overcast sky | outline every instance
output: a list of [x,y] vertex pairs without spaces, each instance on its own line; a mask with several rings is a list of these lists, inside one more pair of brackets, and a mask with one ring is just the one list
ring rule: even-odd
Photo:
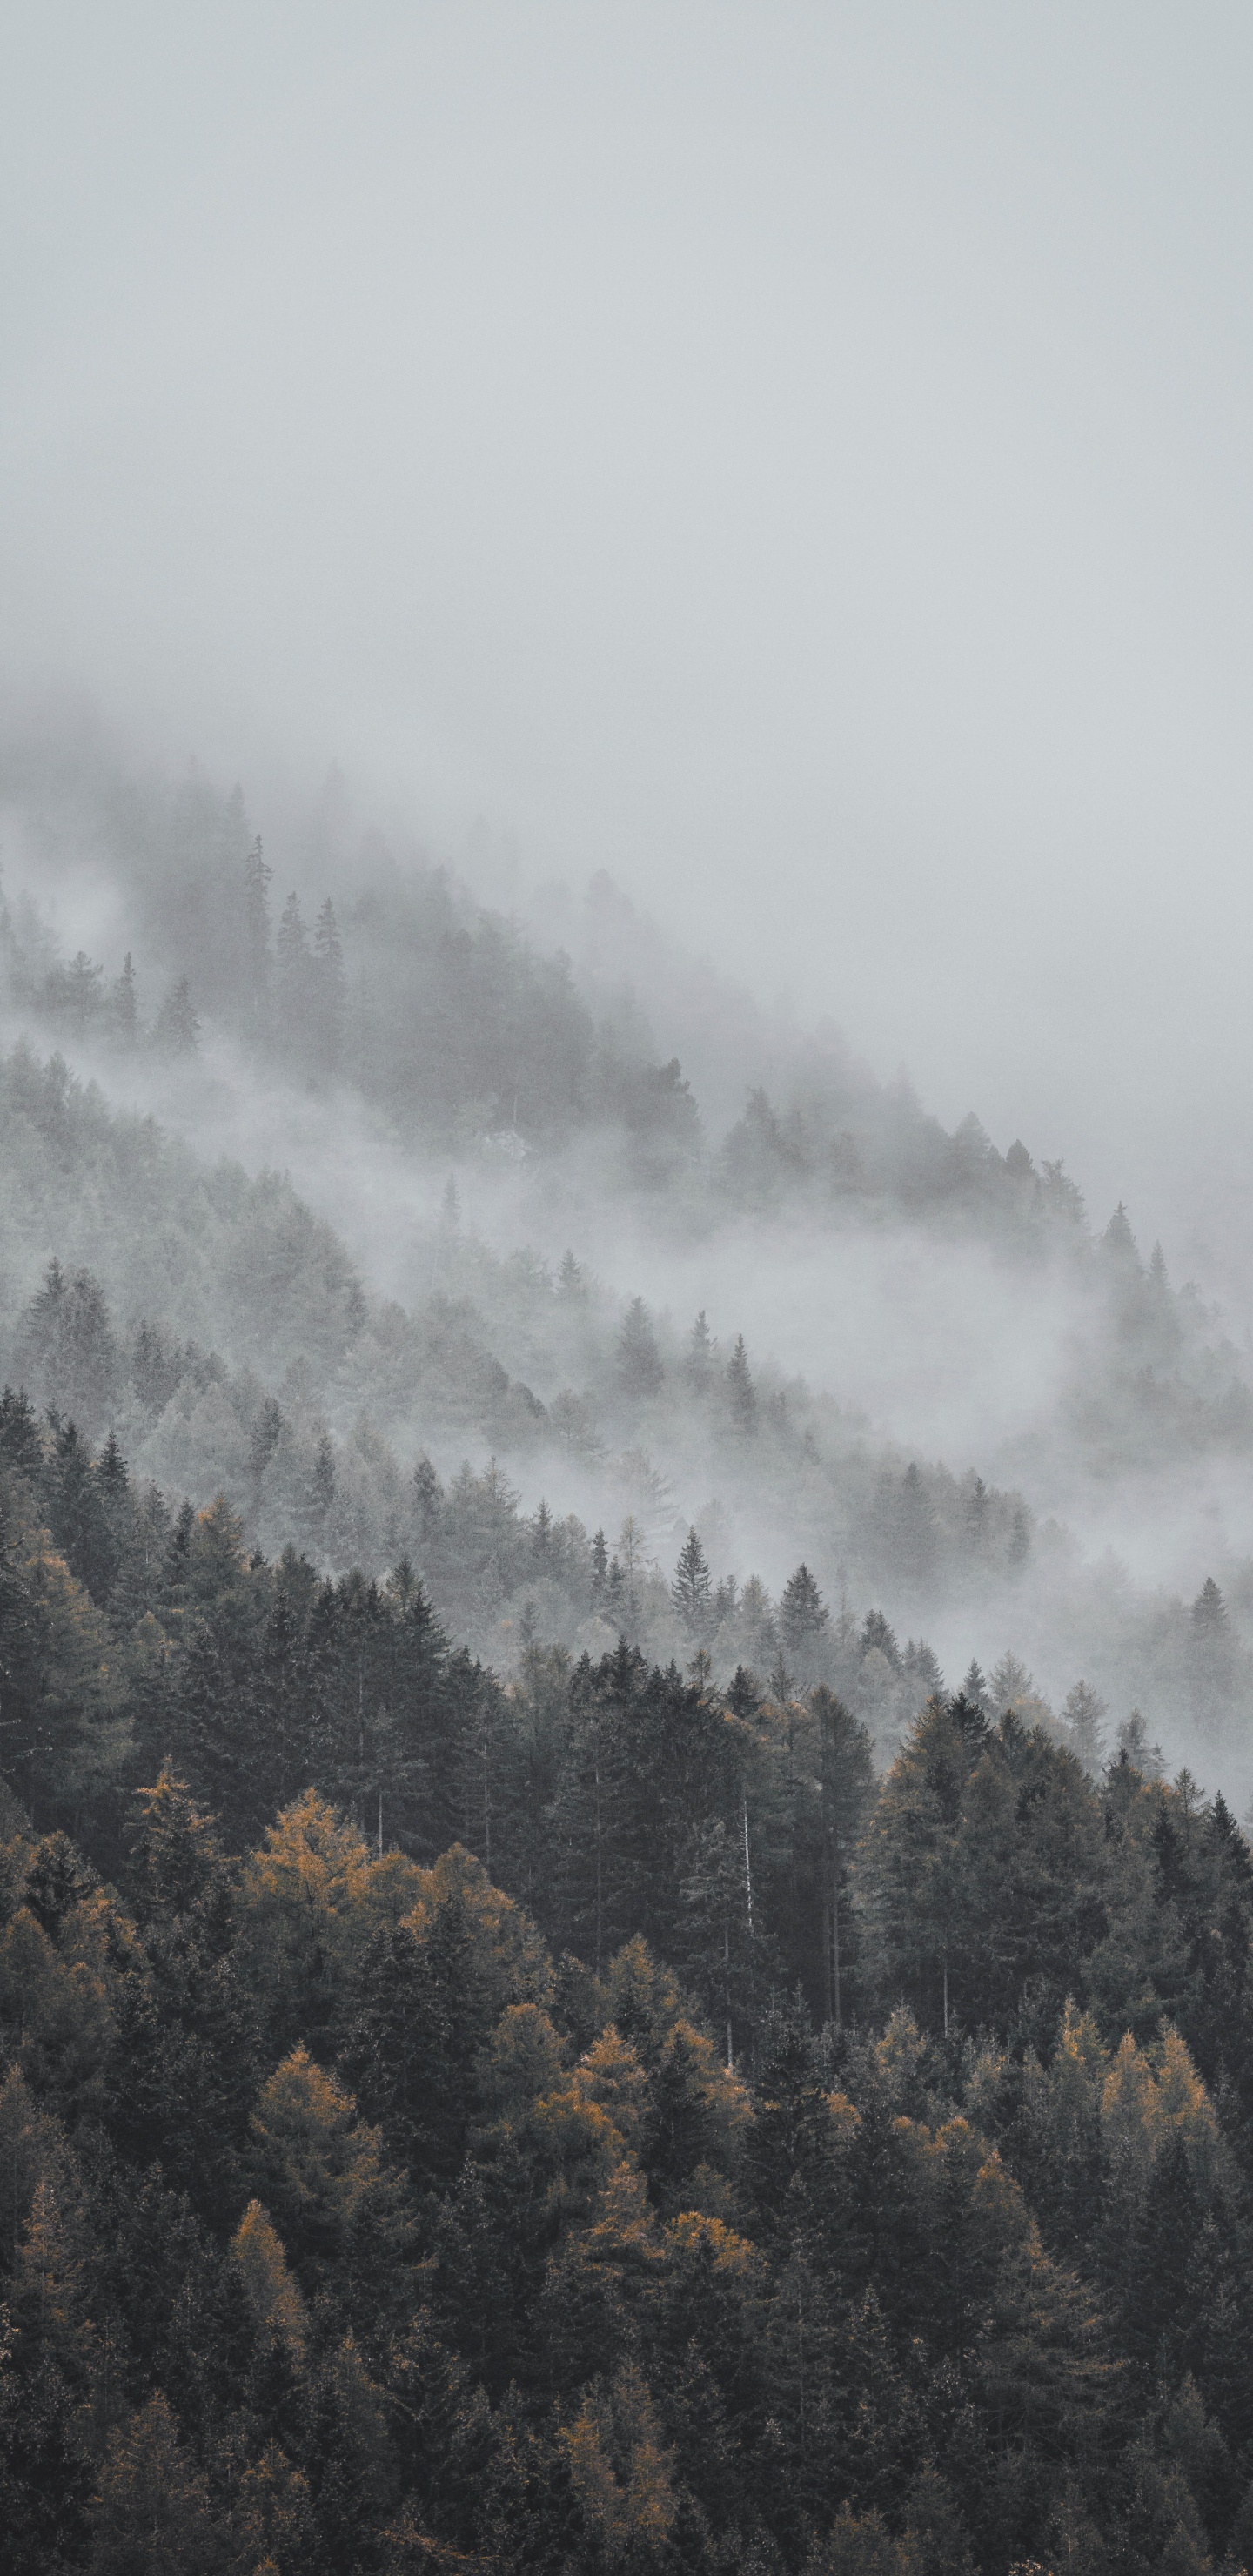
[[902,1059],[951,1121],[975,1104],[996,1136],[1067,1154],[1101,1191],[1170,1189],[1209,1223],[1253,1175],[1249,960],[1253,913],[1251,353],[1253,14],[1209,5],[766,5],[458,0],[454,4],[8,5],[0,87],[0,665],[15,687],[71,682],[177,760],[194,751],[263,801],[276,775],[316,778],[334,756],[366,795],[401,798],[452,839],[478,814],[516,835],[536,876],[609,870],[668,924],[807,1016],[829,1010],[885,1074]]

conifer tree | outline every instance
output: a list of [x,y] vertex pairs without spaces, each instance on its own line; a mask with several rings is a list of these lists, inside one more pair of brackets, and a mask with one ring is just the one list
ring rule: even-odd
[[737,1336],[726,1372],[727,1391],[733,1418],[739,1430],[748,1433],[755,1427],[757,1406],[755,1390],[750,1372],[743,1334]]
[[114,985],[110,997],[110,1009],[117,1040],[124,1048],[131,1049],[137,1044],[139,1033],[139,1018],[136,979],[131,952],[127,950],[121,972]]
[[327,896],[318,913],[314,934],[312,968],[312,1001],[315,1060],[320,1071],[331,1075],[339,1070],[343,1061],[347,1008],[347,983],[338,928],[331,899]]
[[23,1321],[18,1357],[29,1385],[37,1388],[45,1401],[72,1418],[88,1436],[95,1431],[119,1389],[120,1357],[105,1295],[98,1280],[85,1268],[68,1277],[54,1256]]
[[703,1637],[710,1625],[711,1601],[711,1580],[709,1567],[697,1531],[692,1526],[680,1552],[670,1589],[672,1602],[690,1638]]
[[712,1384],[716,1370],[717,1342],[710,1330],[703,1307],[698,1314],[690,1332],[684,1366],[687,1378],[696,1393],[703,1394]]
[[0,1398],[0,1463],[11,1472],[33,1484],[39,1476],[43,1462],[43,1447],[34,1408],[24,1389],[15,1390],[6,1385]]
[[90,1450],[71,1421],[56,1433],[44,1483],[51,1533],[74,1574],[100,1606],[107,1603],[120,1567],[119,1523],[126,1489],[126,1470],[115,1440],[98,1466],[93,1462]]
[[1108,1712],[1107,1704],[1086,1681],[1079,1680],[1068,1694],[1061,1713],[1070,1730],[1074,1752],[1089,1776],[1095,1777],[1100,1769],[1104,1751],[1103,1721]]
[[659,1391],[664,1379],[664,1371],[648,1311],[642,1298],[638,1295],[630,1299],[618,1338],[617,1361],[619,1382],[626,1394],[635,1399],[647,1399]]
[[243,971],[243,1018],[246,1032],[257,1042],[270,1034],[272,966],[268,890],[273,872],[263,858],[261,837],[256,836],[245,859]]
[[174,1057],[194,1055],[199,1045],[200,1023],[191,999],[189,978],[183,974],[172,986],[163,1001],[153,1030],[152,1043],[157,1052]]
[[583,1271],[572,1250],[567,1249],[559,1266],[557,1277],[558,1292],[564,1300],[582,1299],[586,1293],[586,1283]]
[[432,1536],[437,1525],[444,1498],[443,1488],[438,1475],[428,1456],[422,1452],[414,1468],[413,1481],[414,1502],[419,1537],[425,1541]]
[[811,1661],[829,1624],[829,1611],[814,1577],[807,1566],[802,1562],[785,1585],[780,1601],[779,1620],[784,1647],[799,1660]]
[[291,892],[281,916],[275,943],[274,996],[275,1035],[282,1050],[289,1058],[301,1059],[309,1052],[311,1038],[313,962],[297,893]]
[[1147,1779],[1161,1779],[1164,1774],[1164,1758],[1160,1745],[1150,1742],[1145,1721],[1138,1708],[1134,1708],[1118,1727],[1118,1752]]

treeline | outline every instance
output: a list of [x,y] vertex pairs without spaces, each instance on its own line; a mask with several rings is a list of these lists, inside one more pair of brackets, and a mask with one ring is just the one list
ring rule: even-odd
[[700,1119],[677,1060],[658,1065],[596,1017],[575,989],[568,959],[539,957],[511,924],[479,908],[441,871],[416,866],[403,876],[376,856],[362,889],[336,904],[328,894],[308,922],[295,890],[276,906],[260,839],[246,840],[239,807],[231,807],[188,874],[164,860],[142,906],[145,946],[167,949],[175,970],[148,998],[129,952],[113,978],[83,951],[67,962],[32,906],[0,911],[0,940],[11,998],[76,1035],[128,1050],[147,1045],[166,1055],[194,1054],[206,1019],[290,1077],[323,1085],[345,1080],[432,1141],[457,1148],[494,1134],[552,1145],[588,1125],[613,1124],[636,1142],[639,1177],[659,1180],[700,1151]]
[[[203,1616],[223,1524],[188,1533],[178,1616],[216,1641],[189,1693],[166,1671],[150,1696],[149,1749],[190,1754],[223,1807],[217,1824],[169,1763],[130,1795],[66,1772],[79,1838],[10,1801],[0,1827],[0,2019],[10,2070],[0,2093],[6,2358],[0,2374],[0,2515],[18,2576],[451,2571],[806,2571],[806,2576],[1212,2575],[1246,2566],[1253,2541],[1253,1863],[1222,1800],[1148,1778],[1123,1755],[1096,1780],[1041,1730],[937,1694],[880,1785],[859,1724],[821,1687],[784,1705],[649,1668],[627,1648],[570,1674],[541,1657],[485,1727],[480,1675],[448,1655],[411,1587],[317,1599],[317,1667],[285,1699],[283,1622],[307,1570],[285,1568],[264,1617],[272,1699],[239,1717],[228,1654],[261,1567],[235,1567],[231,1617]],[[279,1764],[307,1759],[306,1708],[353,1804],[354,1707],[411,1747],[410,1806],[368,1832],[309,1785],[258,1829]],[[514,1764],[566,1745],[556,1789]],[[7,1572],[3,1636],[22,1633]],[[417,1853],[464,1827],[430,1866]]]
[[[324,1576],[292,1545],[273,1563],[249,1546],[226,1502],[172,1512],[155,1486],[135,1490],[114,1438],[95,1456],[70,1422],[38,1423],[28,1399],[7,1389],[0,1401],[0,1498],[4,1528],[1,1662],[3,1765],[36,1821],[85,1835],[95,1861],[114,1866],[129,1792],[171,1765],[215,1812],[234,1850],[306,1784],[423,1862],[457,1839],[535,1907],[553,1937],[606,1957],[641,1904],[635,1863],[650,1852],[654,1886],[640,1921],[690,1967],[702,1943],[732,1940],[721,1914],[711,1932],[696,1861],[729,1879],[739,1922],[756,1871],[753,1964],[777,1955],[787,1984],[820,1978],[796,1924],[812,1922],[814,1872],[824,1866],[819,1818],[825,1754],[801,1682],[826,1655],[828,1611],[808,1569],[799,1567],[775,1611],[762,1594],[776,1661],[766,1678],[739,1664],[725,1696],[712,1688],[709,1591],[698,1542],[681,1551],[669,1605],[689,1666],[651,1667],[625,1634],[596,1660],[544,1642],[524,1612],[516,1679],[507,1684],[449,1639],[411,1562],[403,1556],[385,1580]],[[834,1640],[857,1677],[866,1662],[898,1671],[911,1709],[942,1677],[928,1648],[911,1644],[905,1661],[881,1612]],[[608,1644],[635,1605],[617,1556],[578,1535],[586,1609]],[[573,1542],[540,1509],[527,1532],[536,1568]],[[871,1736],[827,1691],[817,1704],[830,1728],[852,1727],[868,1783]],[[725,1959],[735,2019],[748,2012],[741,1924]],[[676,1727],[690,1746],[687,1767],[673,1762]]]
[[[950,1136],[904,1083],[881,1085],[838,1044],[801,1051],[781,1107],[757,1083],[727,1137],[712,1144],[678,1058],[656,1051],[639,1007],[593,1008],[577,988],[566,956],[538,954],[512,922],[480,905],[451,874],[410,849],[402,864],[379,832],[367,831],[349,855],[335,832],[317,851],[315,830],[302,866],[317,895],[276,883],[238,792],[223,797],[202,777],[173,789],[95,774],[80,783],[78,808],[110,850],[126,913],[152,965],[152,994],[142,992],[129,956],[111,974],[82,952],[67,961],[29,903],[0,912],[12,996],[77,1035],[176,1054],[195,1050],[203,1018],[301,1081],[345,1081],[444,1148],[553,1149],[590,1127],[615,1130],[622,1150],[604,1164],[606,1185],[694,1191],[707,1211],[796,1204],[829,1214],[860,1200],[1045,1240],[1082,1226],[1082,1199],[1058,1162],[1036,1167],[1020,1141],[1001,1157],[972,1115]],[[60,766],[54,796],[73,795],[71,760]],[[23,803],[38,792],[29,776],[21,782]]]

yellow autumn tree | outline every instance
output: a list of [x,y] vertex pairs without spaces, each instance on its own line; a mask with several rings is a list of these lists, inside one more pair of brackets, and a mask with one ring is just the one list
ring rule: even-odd
[[92,2576],[181,2576],[214,2576],[229,2565],[229,2543],[210,2509],[206,2482],[188,2459],[166,2399],[158,2390],[127,2424],[114,2431],[90,2510]]
[[260,2189],[299,2268],[316,2272],[344,2257],[354,2241],[368,2230],[375,2264],[401,2252],[407,2239],[400,2180],[383,2163],[378,2130],[358,2120],[355,2098],[303,2048],[293,2050],[265,2084],[250,2123],[249,2161]]
[[613,2565],[638,2552],[660,2549],[670,2536],[677,2510],[672,2477],[673,2455],[663,2447],[658,2419],[648,2386],[633,2361],[625,2363],[608,2384],[599,2380],[586,2392],[574,2422],[558,2436],[568,2464],[572,2489],[589,2531]]
[[316,2036],[334,2025],[364,1953],[380,1925],[397,1920],[414,1906],[427,1875],[398,1853],[374,1858],[360,1830],[310,1788],[284,1810],[245,1864],[240,1891],[241,1944],[251,1981],[264,2005],[268,2026],[280,2042]]
[[230,2246],[256,2326],[273,2342],[283,2343],[294,2361],[303,2360],[307,2337],[307,2319],[303,2300],[289,2269],[281,2239],[259,2200],[250,2201]]
[[271,2439],[257,2461],[247,2467],[241,2477],[231,2525],[236,2554],[234,2564],[245,2576],[302,2576],[316,2552],[317,2536],[309,2484],[304,2472],[290,2462],[280,2445]]

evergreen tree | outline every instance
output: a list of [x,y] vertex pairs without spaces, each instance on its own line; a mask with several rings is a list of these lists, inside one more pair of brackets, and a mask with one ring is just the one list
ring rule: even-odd
[[802,1562],[788,1580],[780,1599],[779,1620],[784,1648],[800,1663],[811,1666],[829,1624],[829,1612],[818,1586],[807,1565]]
[[33,1485],[39,1477],[43,1462],[43,1446],[33,1405],[23,1389],[14,1390],[6,1385],[0,1398],[0,1463],[11,1472]]
[[415,1466],[413,1478],[414,1503],[419,1537],[423,1540],[429,1539],[437,1527],[444,1496],[442,1484],[432,1463],[425,1453],[421,1453]]
[[1073,1748],[1077,1757],[1090,1777],[1095,1777],[1100,1770],[1104,1749],[1103,1721],[1108,1712],[1107,1705],[1086,1681],[1081,1680],[1073,1686],[1065,1701],[1062,1714],[1070,1729]]
[[637,1295],[630,1300],[618,1337],[617,1364],[619,1382],[624,1392],[634,1400],[644,1400],[656,1395],[664,1380],[664,1371],[648,1311],[642,1298]]
[[263,858],[260,835],[250,846],[245,862],[243,938],[243,1018],[246,1031],[256,1041],[270,1034],[272,960],[270,939],[269,886],[273,872]]
[[862,1625],[861,1646],[863,1655],[875,1650],[881,1653],[895,1671],[901,1668],[901,1657],[895,1634],[883,1613],[873,1609],[867,1613]]
[[671,1600],[689,1636],[695,1638],[704,1634],[710,1625],[711,1589],[710,1572],[697,1530],[691,1527],[677,1562],[671,1586]]
[[171,987],[162,1003],[154,1028],[152,1042],[157,1051],[170,1056],[183,1056],[195,1053],[199,1045],[200,1024],[191,1000],[189,979],[185,974]]
[[701,1308],[690,1331],[685,1359],[685,1375],[696,1394],[704,1394],[712,1384],[716,1371],[718,1344],[708,1325],[705,1310]]
[[139,1019],[136,980],[132,957],[129,951],[125,955],[122,970],[113,987],[110,997],[110,1009],[117,1039],[124,1048],[131,1049],[137,1044],[139,1035]]
[[821,1685],[813,1692],[812,1709],[818,1731],[821,1796],[821,1871],[823,1974],[823,2007],[826,2020],[841,2027],[856,1983],[856,1962],[850,1958],[849,1874],[868,1819],[876,1790],[870,1734],[834,1694]]
[[322,1072],[335,1073],[340,1069],[343,1058],[347,1009],[347,985],[339,933],[331,900],[327,896],[318,913],[314,934],[312,968],[312,998],[315,1061]]
[[279,1044],[286,1055],[297,1060],[309,1052],[312,1037],[313,963],[298,897],[293,890],[284,908],[276,935],[274,980],[275,1028]]
[[993,1702],[991,1694],[980,1667],[973,1659],[961,1686],[961,1697],[969,1704],[977,1709],[986,1717],[991,1714]]
[[1118,1728],[1118,1752],[1147,1779],[1160,1779],[1164,1773],[1164,1759],[1160,1745],[1150,1743],[1146,1724],[1140,1711],[1134,1708]]
[[98,1604],[105,1605],[111,1594],[121,1563],[120,1531],[126,1495],[126,1469],[114,1440],[99,1468],[93,1462],[90,1450],[71,1421],[56,1431],[44,1481],[50,1533],[73,1572]]
[[96,1429],[118,1392],[121,1372],[120,1356],[103,1290],[91,1273],[82,1269],[69,1278],[54,1256],[24,1319],[19,1344],[19,1359],[28,1383],[38,1390],[44,1402],[73,1417],[89,1435]]
[[749,1367],[743,1334],[737,1336],[726,1373],[727,1392],[733,1419],[739,1429],[746,1433],[754,1430],[756,1419],[756,1395]]

